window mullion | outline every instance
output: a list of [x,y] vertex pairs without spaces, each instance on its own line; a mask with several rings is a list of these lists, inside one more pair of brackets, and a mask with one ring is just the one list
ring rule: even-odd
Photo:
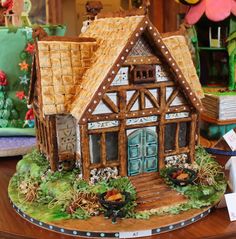
[[103,166],[106,166],[106,137],[105,133],[102,133],[101,138],[101,162]]

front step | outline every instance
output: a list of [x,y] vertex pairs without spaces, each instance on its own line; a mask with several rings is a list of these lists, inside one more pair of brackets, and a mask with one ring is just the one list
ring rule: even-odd
[[129,178],[132,182],[137,183],[146,182],[149,178],[149,180],[160,179],[159,173],[155,172],[153,173],[146,173],[133,176],[130,176]]
[[177,192],[169,187],[159,175],[159,173],[146,173],[139,175],[133,176],[129,178],[132,183],[136,189],[137,195],[137,205],[138,203],[137,210],[140,211],[154,209],[168,206],[169,205],[174,205],[183,203],[187,201],[187,199],[185,196],[181,195]]

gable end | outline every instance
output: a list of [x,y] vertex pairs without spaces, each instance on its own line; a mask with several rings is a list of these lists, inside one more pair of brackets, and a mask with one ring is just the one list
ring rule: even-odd
[[142,34],[147,30],[148,33],[154,44],[161,56],[168,65],[172,71],[174,80],[176,81],[183,91],[190,104],[194,107],[199,111],[202,111],[203,109],[201,102],[194,92],[191,88],[170,52],[165,44],[162,39],[159,33],[155,28],[146,16],[140,23],[132,35],[123,49],[107,75],[100,86],[95,93],[91,101],[87,106],[86,109],[82,115],[82,117],[78,118],[80,123],[86,123],[90,114],[94,111],[100,101],[102,100],[103,96],[114,79],[116,75],[122,66],[125,65],[125,61],[129,55],[135,45]]

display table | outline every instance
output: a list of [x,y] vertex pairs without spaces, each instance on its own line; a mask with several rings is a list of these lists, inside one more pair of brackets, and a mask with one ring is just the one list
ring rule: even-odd
[[[38,227],[31,224],[23,219],[13,210],[8,198],[7,191],[8,182],[15,171],[15,166],[20,157],[10,158],[0,158],[0,188],[1,186],[0,195],[0,239],[21,238],[45,238],[66,239],[71,237],[62,235],[42,229]],[[230,222],[229,219],[227,209],[215,209],[210,215],[203,219],[187,227],[171,232],[163,234],[156,236],[148,237],[150,238],[165,239],[172,239],[170,238],[178,239],[189,238],[187,239],[202,238],[220,238],[236,238],[236,222]]]
[[20,155],[24,155],[31,151],[34,146],[35,148],[36,144],[36,138],[34,137],[28,137],[22,136],[20,137],[0,137],[0,157],[7,157]]

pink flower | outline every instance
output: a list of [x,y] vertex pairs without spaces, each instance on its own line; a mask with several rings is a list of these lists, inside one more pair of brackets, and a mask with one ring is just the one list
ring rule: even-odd
[[30,54],[33,54],[35,52],[35,48],[34,44],[28,43],[26,49],[24,50]]
[[6,74],[2,71],[0,69],[0,86],[6,86],[8,83]]
[[16,97],[21,100],[23,100],[25,96],[25,95],[24,91],[20,91],[16,92]]
[[34,120],[33,108],[32,110],[32,108],[28,110],[25,117],[25,120]]
[[230,14],[236,15],[236,0],[202,0],[199,4],[192,6],[186,15],[186,22],[191,25],[192,25],[198,22],[203,15],[205,12],[205,14],[209,20],[217,22],[217,21],[221,21],[225,19],[230,16]]

